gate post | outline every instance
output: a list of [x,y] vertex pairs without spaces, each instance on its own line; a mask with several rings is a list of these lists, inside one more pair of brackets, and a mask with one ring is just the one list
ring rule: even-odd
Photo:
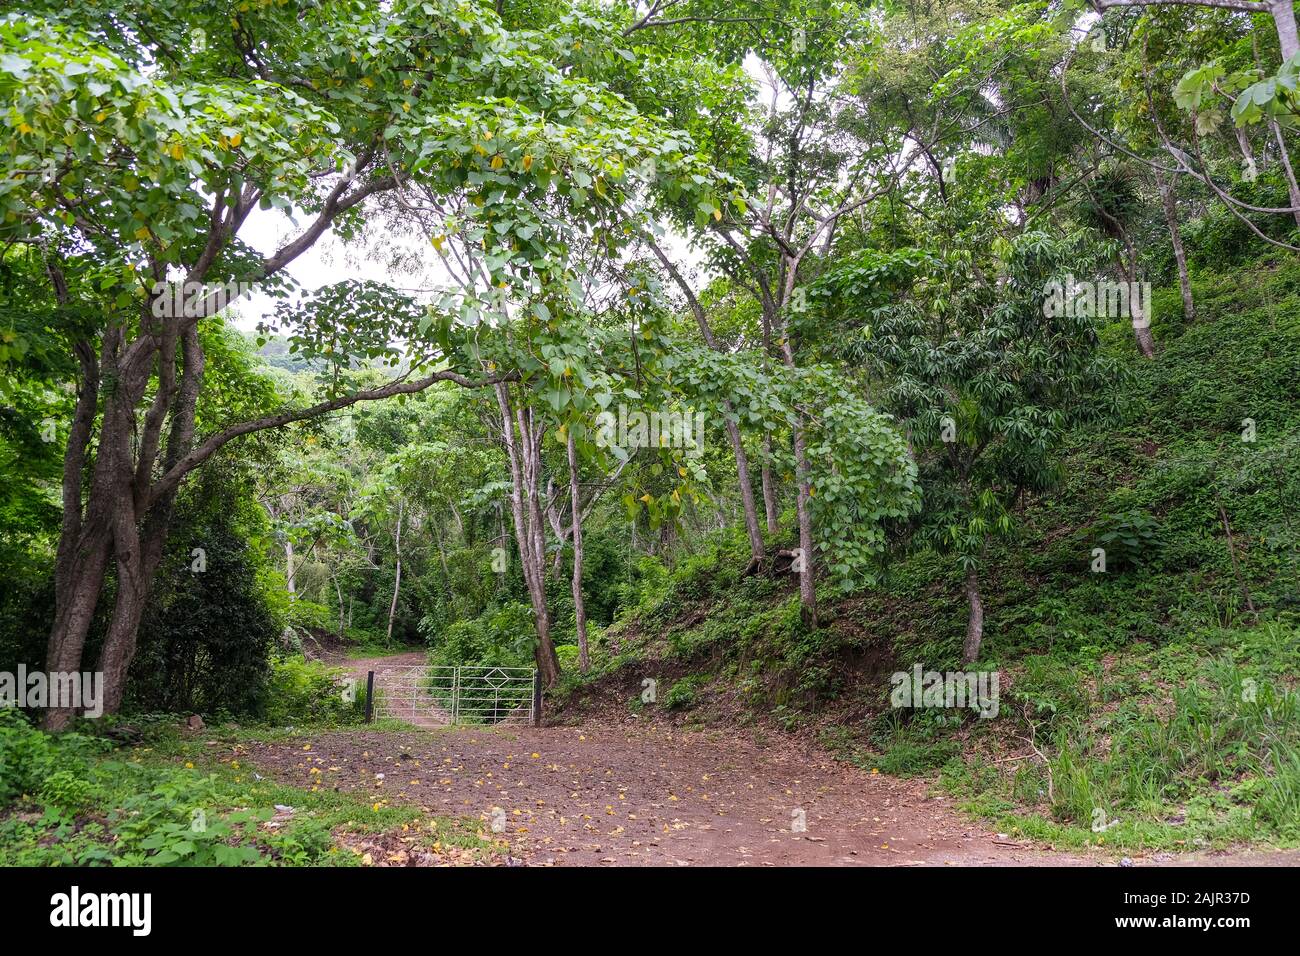
[[534,669],[533,676],[533,708],[532,721],[534,727],[541,727],[541,714],[542,700],[541,685],[538,679],[538,672]]
[[458,721],[459,702],[460,682],[460,666],[456,665],[453,670],[452,708],[451,717],[451,723],[455,725]]
[[374,683],[375,672],[371,669],[367,674],[367,684],[365,714],[365,722],[369,723],[373,721]]

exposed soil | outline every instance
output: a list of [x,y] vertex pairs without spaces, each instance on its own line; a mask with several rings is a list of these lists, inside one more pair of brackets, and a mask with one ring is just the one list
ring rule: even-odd
[[[579,726],[341,731],[276,742],[238,744],[239,759],[287,783],[370,793],[374,801],[417,805],[439,815],[479,817],[486,837],[506,843],[510,859],[537,865],[978,865],[1118,865],[1120,854],[1100,851],[1059,852],[1001,837],[958,813],[946,799],[930,796],[928,781],[896,779],[841,763],[805,741],[782,736],[759,743],[735,729],[690,731],[641,719],[615,726],[584,721]],[[1133,854],[1133,864],[1296,865],[1300,852]]]

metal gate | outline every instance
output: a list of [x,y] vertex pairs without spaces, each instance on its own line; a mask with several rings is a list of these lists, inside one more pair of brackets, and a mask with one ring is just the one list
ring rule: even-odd
[[401,720],[420,726],[439,726],[459,723],[483,725],[536,723],[540,715],[539,688],[535,668],[483,666],[415,666],[380,667],[368,674],[367,719],[375,715]]

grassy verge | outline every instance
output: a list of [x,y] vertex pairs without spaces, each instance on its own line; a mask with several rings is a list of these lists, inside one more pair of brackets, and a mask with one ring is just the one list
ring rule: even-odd
[[[1295,516],[1300,484],[1293,464],[1300,452],[1300,266],[1264,260],[1250,267],[1249,278],[1209,275],[1197,281],[1200,322],[1162,328],[1161,353],[1152,363],[1132,358],[1131,332],[1115,327],[1112,346],[1134,371],[1122,413],[1071,433],[1055,488],[1022,501],[1020,532],[992,544],[980,567],[986,622],[981,659],[968,668],[960,663],[967,611],[960,569],[933,552],[898,550],[876,586],[848,596],[820,593],[821,627],[804,626],[790,575],[740,575],[748,557],[743,534],[733,528],[712,537],[690,558],[656,578],[629,618],[601,634],[592,678],[567,676],[558,703],[596,699],[690,723],[772,724],[815,736],[840,756],[883,773],[931,776],[966,807],[1008,832],[1065,846],[1182,849],[1245,842],[1293,846],[1300,840],[1300,532]],[[1001,713],[985,721],[962,709],[890,706],[891,676],[920,664],[925,670],[997,672],[1001,679]],[[645,677],[661,679],[657,702],[638,698]],[[1096,571],[1096,548],[1105,550],[1104,574]]]
[[215,865],[342,866],[405,862],[415,856],[424,862],[470,864],[491,858],[492,846],[478,836],[480,822],[432,816],[416,807],[367,803],[362,795],[290,787],[256,777],[250,769],[205,760],[202,744],[166,734],[132,748],[115,747],[105,739],[73,734],[54,737],[38,731],[13,712],[0,712],[0,866],[62,865],[203,866]]

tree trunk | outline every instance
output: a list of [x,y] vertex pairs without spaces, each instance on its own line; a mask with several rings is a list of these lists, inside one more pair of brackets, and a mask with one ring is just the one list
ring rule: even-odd
[[1181,236],[1173,187],[1160,168],[1156,167],[1155,174],[1162,201],[1165,219],[1169,232],[1177,266],[1185,319],[1194,323],[1196,316],[1185,251]]
[[1155,343],[1150,327],[1140,317],[1134,316],[1133,325],[1135,336],[1138,346],[1144,358],[1151,359],[1155,358]]
[[801,616],[806,625],[814,628],[818,626],[813,559],[814,547],[808,503],[811,492],[805,447],[805,436],[801,414],[794,424],[794,449],[798,479],[798,488],[796,502],[800,547],[803,559],[799,573]]
[[1277,144],[1284,173],[1288,185],[1289,199],[1293,212],[1293,217],[1297,225],[1300,226],[1300,185],[1297,181],[1280,125],[1274,120],[1270,120],[1270,126]]
[[118,713],[125,696],[128,672],[136,651],[138,631],[153,577],[137,560],[127,559],[118,561],[117,578],[117,591],[114,610],[99,661],[99,669],[103,674],[103,709],[105,714]]
[[338,636],[341,642],[344,636],[344,601],[337,569],[331,571],[331,576],[335,585],[338,604],[339,617],[338,624]]
[[[70,673],[80,670],[86,636],[98,605],[106,573],[112,538],[105,527],[96,527],[97,517],[92,515],[76,546],[77,563],[55,573],[56,611],[47,646],[45,665],[47,671]],[[43,725],[46,730],[59,731],[66,728],[76,714],[71,708],[50,708],[45,713]]]
[[1187,272],[1187,253],[1183,246],[1183,237],[1178,228],[1178,205],[1174,198],[1174,186],[1165,176],[1164,170],[1156,167],[1156,184],[1160,189],[1161,206],[1165,208],[1165,224],[1169,230],[1169,238],[1174,247],[1174,260],[1178,265],[1178,286],[1183,295],[1183,317],[1192,323],[1196,320],[1196,304],[1192,299],[1192,281]]
[[568,433],[567,445],[570,474],[570,488],[572,519],[573,559],[572,591],[575,610],[575,627],[579,650],[579,670],[584,674],[589,673],[590,663],[585,607],[582,588],[583,559],[582,520],[575,438],[571,429]]
[[404,512],[404,500],[399,497],[397,521],[394,538],[395,552],[395,577],[394,588],[388,617],[386,639],[386,644],[391,647],[394,621],[399,595],[402,572],[401,537]]
[[511,478],[510,500],[518,550],[533,610],[537,642],[535,649],[536,664],[545,687],[553,686],[559,677],[559,666],[549,629],[549,614],[545,596],[544,566],[536,551],[534,530],[530,525],[536,508],[525,509],[524,496],[528,492],[535,502],[536,487],[533,483],[525,484],[526,476],[535,477],[534,470],[525,466],[524,454],[532,455],[532,442],[527,430],[521,430],[516,438],[516,416],[512,415],[509,389],[503,382],[495,386]]
[[[136,365],[124,378],[126,384],[121,389],[127,424],[113,430],[127,437],[116,446],[116,466],[124,477],[114,510],[113,537],[117,557],[118,589],[115,609],[101,654],[101,669],[104,673],[104,713],[117,713],[124,697],[127,675],[136,650],[139,623],[166,545],[179,484],[171,484],[154,496],[153,471],[165,418],[170,420],[163,469],[171,469],[191,450],[197,405],[205,368],[205,357],[195,324],[177,335],[165,330],[157,358],[159,390],[145,419],[144,435],[139,439],[138,461],[132,463],[130,438],[135,437],[135,409],[140,404],[149,380],[149,365]],[[178,387],[176,381],[176,345],[179,339],[184,370]],[[106,422],[102,435],[109,434]]]
[[[1255,157],[1248,138],[1244,128],[1240,127],[1235,127],[1234,129],[1240,152],[1246,164],[1253,166],[1255,163]],[[1157,171],[1158,175],[1163,175],[1162,171],[1157,166]]]
[[[1151,305],[1149,297],[1146,302],[1148,314],[1144,316],[1141,312],[1138,296],[1130,294],[1128,303],[1131,321],[1137,343],[1144,358],[1152,360],[1155,356],[1155,345],[1150,326],[1150,311]],[[1131,290],[1136,288],[1138,272],[1138,258],[1136,249],[1125,230],[1124,241],[1128,247],[1129,257],[1127,276]]]
[[[63,516],[55,563],[55,616],[47,644],[45,670],[69,673],[81,670],[85,640],[99,603],[113,546],[113,503],[119,493],[121,477],[114,467],[119,457],[112,451],[123,443],[117,439],[123,418],[116,410],[122,392],[104,398],[99,453],[94,463],[89,492],[83,508],[82,479],[97,407],[102,369],[116,371],[115,337],[110,329],[105,337],[99,361],[88,344],[79,342],[76,351],[82,369],[77,404],[65,454],[62,493]],[[66,728],[76,714],[71,708],[49,708],[43,718],[44,728],[55,732]]]
[[[1297,43],[1296,25],[1292,0],[1274,0],[1270,11],[1273,17],[1278,35],[1283,60],[1290,58],[1300,47]],[[1289,200],[1294,221],[1300,227],[1300,190],[1280,126],[1276,120],[1270,118],[1269,126],[1279,151],[1279,157],[1288,186]],[[1253,165],[1253,158],[1245,130],[1239,127],[1235,131],[1244,158]],[[1268,75],[1260,58],[1257,37],[1253,32],[1251,36],[1253,58],[1257,69]]]
[[[134,597],[131,590],[138,577],[133,568],[139,559],[135,517],[136,498],[131,483],[134,471],[131,460],[132,441],[138,428],[134,409],[138,403],[139,375],[130,376],[120,371],[115,346],[117,338],[111,331],[106,337],[102,363],[106,376],[117,376],[116,389],[105,398],[98,447],[84,524],[74,535],[72,545],[61,539],[56,574],[56,617],[47,650],[46,670],[69,672],[81,670],[86,636],[103,588],[110,556],[116,557],[119,579],[118,602],[100,659],[111,664],[112,673],[105,673],[105,712],[110,712],[107,702],[121,697],[121,689],[110,682],[120,669],[120,655],[112,647],[115,638],[120,640],[121,628],[131,620]],[[75,714],[67,708],[55,708],[46,712],[45,727],[53,731],[65,728]],[[64,502],[81,514],[80,500]],[[80,520],[65,521],[64,532]],[[63,590],[63,607],[57,606]]]
[[286,562],[286,588],[291,601],[296,597],[294,558],[294,552],[292,540],[286,532],[284,549]]
[[[765,557],[766,553],[757,515],[750,471],[739,427],[737,423],[727,419],[726,428],[736,462],[738,481],[745,523],[751,547],[751,569],[756,569]],[[726,410],[732,410],[729,403]]]
[[763,444],[763,460],[761,476],[768,535],[777,535],[779,531],[775,484],[771,468],[771,433],[765,433]]
[[963,664],[970,664],[978,658],[981,650],[983,631],[983,606],[977,568],[973,565],[967,570],[965,589],[969,610],[968,625],[963,650]]
[[[321,414],[341,405],[325,402],[304,412],[270,416],[240,423],[208,438],[201,449],[192,449],[197,401],[203,378],[204,358],[198,335],[198,314],[161,316],[153,310],[157,296],[146,296],[137,324],[113,319],[99,332],[100,352],[98,361],[88,339],[76,343],[73,350],[82,368],[77,401],[65,456],[62,489],[63,514],[55,565],[55,617],[47,645],[46,668],[68,672],[80,670],[86,635],[102,589],[110,552],[118,561],[119,597],[101,659],[122,679],[135,651],[135,632],[166,538],[176,491],[184,477],[232,438]],[[357,185],[355,171],[333,188],[312,224],[261,263],[260,278],[271,278],[315,243],[337,218],[375,193],[393,188],[397,180],[383,176]],[[187,267],[186,282],[204,282],[216,259],[246,219],[261,191],[249,184],[241,189],[217,189],[209,213],[210,229],[196,259]],[[68,305],[68,288],[57,259],[49,260],[46,266],[59,306]],[[101,411],[90,492],[83,496],[81,484],[97,412]],[[44,723],[50,730],[65,727],[73,715],[68,710],[48,709]],[[346,404],[397,394],[387,386],[347,399]],[[170,421],[162,477],[157,476],[163,428]],[[120,702],[123,683],[105,684],[106,700]],[[202,315],[216,314],[219,304],[214,296],[199,303]],[[152,260],[149,268],[155,281],[165,279],[164,265]],[[152,402],[143,406],[156,368],[157,383]],[[177,346],[182,349],[183,371],[177,382]],[[355,169],[368,168],[375,156],[372,150]]]
[[1286,61],[1300,52],[1300,36],[1297,32],[1297,26],[1293,4],[1293,0],[1270,0],[1270,12],[1274,21],[1280,44],[1282,58]]
[[[809,505],[811,494],[811,481],[806,452],[805,417],[802,411],[796,406],[792,428],[797,487],[796,492],[796,513],[802,562],[799,571],[801,618],[806,626],[814,628],[818,626],[814,571],[814,546]],[[779,341],[783,362],[792,373],[796,370],[795,354],[788,325],[782,323]],[[792,296],[799,263],[783,261],[785,276],[781,300],[782,306],[788,305]],[[778,312],[769,299],[765,309],[768,314],[764,322],[773,329]]]

